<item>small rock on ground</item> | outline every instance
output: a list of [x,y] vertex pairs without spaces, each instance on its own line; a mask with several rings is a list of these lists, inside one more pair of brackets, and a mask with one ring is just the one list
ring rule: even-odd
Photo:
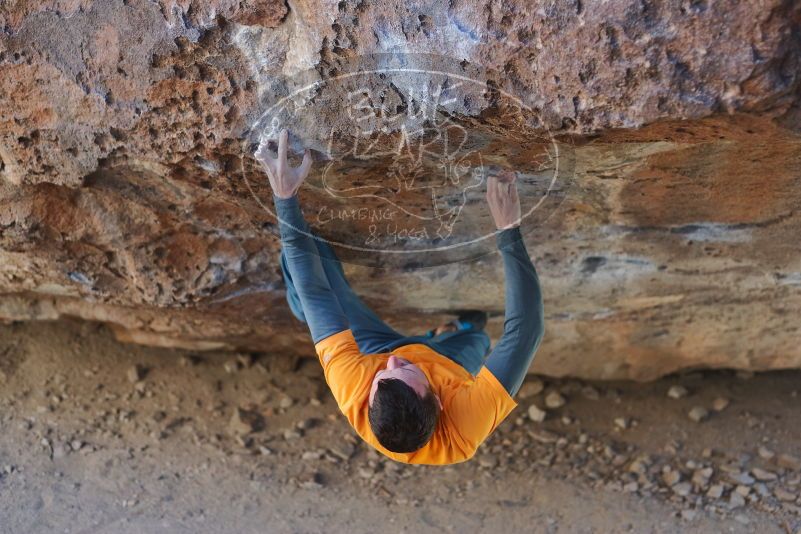
[[546,396],[545,401],[546,407],[552,409],[556,409],[561,407],[566,404],[566,400],[559,392],[553,391]]
[[695,406],[688,412],[688,416],[692,421],[697,422],[702,422],[708,417],[709,413],[707,409],[703,407],[699,406]]
[[715,411],[720,412],[726,409],[730,402],[728,398],[722,397],[717,397],[713,402],[712,407]]
[[544,383],[540,379],[535,378],[526,380],[518,392],[518,397],[522,399],[526,399],[537,395],[543,391],[544,387]]
[[248,410],[237,406],[234,410],[229,426],[230,430],[235,434],[241,436],[256,432],[263,430],[265,425],[264,418],[260,413],[254,410]]
[[674,399],[679,399],[684,397],[688,395],[688,390],[684,387],[680,385],[674,385],[669,388],[667,395],[668,397]]
[[776,457],[776,462],[778,466],[785,469],[796,470],[801,470],[801,459],[791,455],[787,454],[781,454]]
[[542,423],[545,419],[547,415],[546,411],[541,409],[533,403],[528,410],[528,417],[533,421],[538,423]]
[[127,370],[127,376],[128,380],[132,383],[138,382],[144,378],[146,374],[146,370],[143,366],[139,364],[135,364]]

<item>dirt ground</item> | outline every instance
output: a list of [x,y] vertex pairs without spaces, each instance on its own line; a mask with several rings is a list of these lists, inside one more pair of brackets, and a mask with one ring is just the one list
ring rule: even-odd
[[[801,413],[798,394],[801,372],[749,375],[730,372],[695,372],[650,383],[592,383],[531,377],[521,392],[520,405],[470,462],[448,467],[405,466],[385,460],[360,442],[337,410],[316,361],[271,354],[192,353],[118,344],[103,325],[68,322],[0,325],[0,533],[68,533],[529,532],[722,532],[801,533]],[[548,413],[541,424],[528,415],[532,403]]]

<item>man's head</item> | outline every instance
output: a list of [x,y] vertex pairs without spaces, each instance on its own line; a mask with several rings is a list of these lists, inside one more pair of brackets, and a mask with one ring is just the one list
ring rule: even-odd
[[381,445],[391,452],[404,453],[416,451],[425,445],[431,437],[438,421],[441,405],[439,398],[432,392],[427,378],[420,368],[408,361],[394,356],[390,356],[385,369],[378,370],[373,380],[369,398],[368,418],[373,432]]

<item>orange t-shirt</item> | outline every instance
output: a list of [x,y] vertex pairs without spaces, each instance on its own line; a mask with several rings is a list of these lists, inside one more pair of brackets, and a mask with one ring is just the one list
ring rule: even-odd
[[426,376],[434,393],[438,395],[443,406],[437,426],[430,441],[420,449],[411,453],[393,453],[382,447],[372,432],[368,418],[368,398],[375,372],[385,367],[390,353],[365,355],[360,352],[351,330],[345,330],[316,343],[315,348],[324,370],[326,380],[340,409],[363,440],[388,457],[402,463],[440,465],[462,462],[471,458],[479,446],[511,412],[518,405],[493,374],[484,366],[475,378],[460,365],[423,344],[406,345],[393,350],[392,354],[402,357],[418,366]]

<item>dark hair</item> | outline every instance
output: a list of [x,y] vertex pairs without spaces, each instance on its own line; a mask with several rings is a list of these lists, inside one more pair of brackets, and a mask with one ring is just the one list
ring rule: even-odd
[[414,452],[424,446],[430,439],[434,432],[439,416],[440,409],[438,401],[430,390],[422,399],[416,391],[400,379],[383,379],[378,382],[372,405],[368,408],[368,418],[372,431],[381,445],[391,452],[400,453]]

